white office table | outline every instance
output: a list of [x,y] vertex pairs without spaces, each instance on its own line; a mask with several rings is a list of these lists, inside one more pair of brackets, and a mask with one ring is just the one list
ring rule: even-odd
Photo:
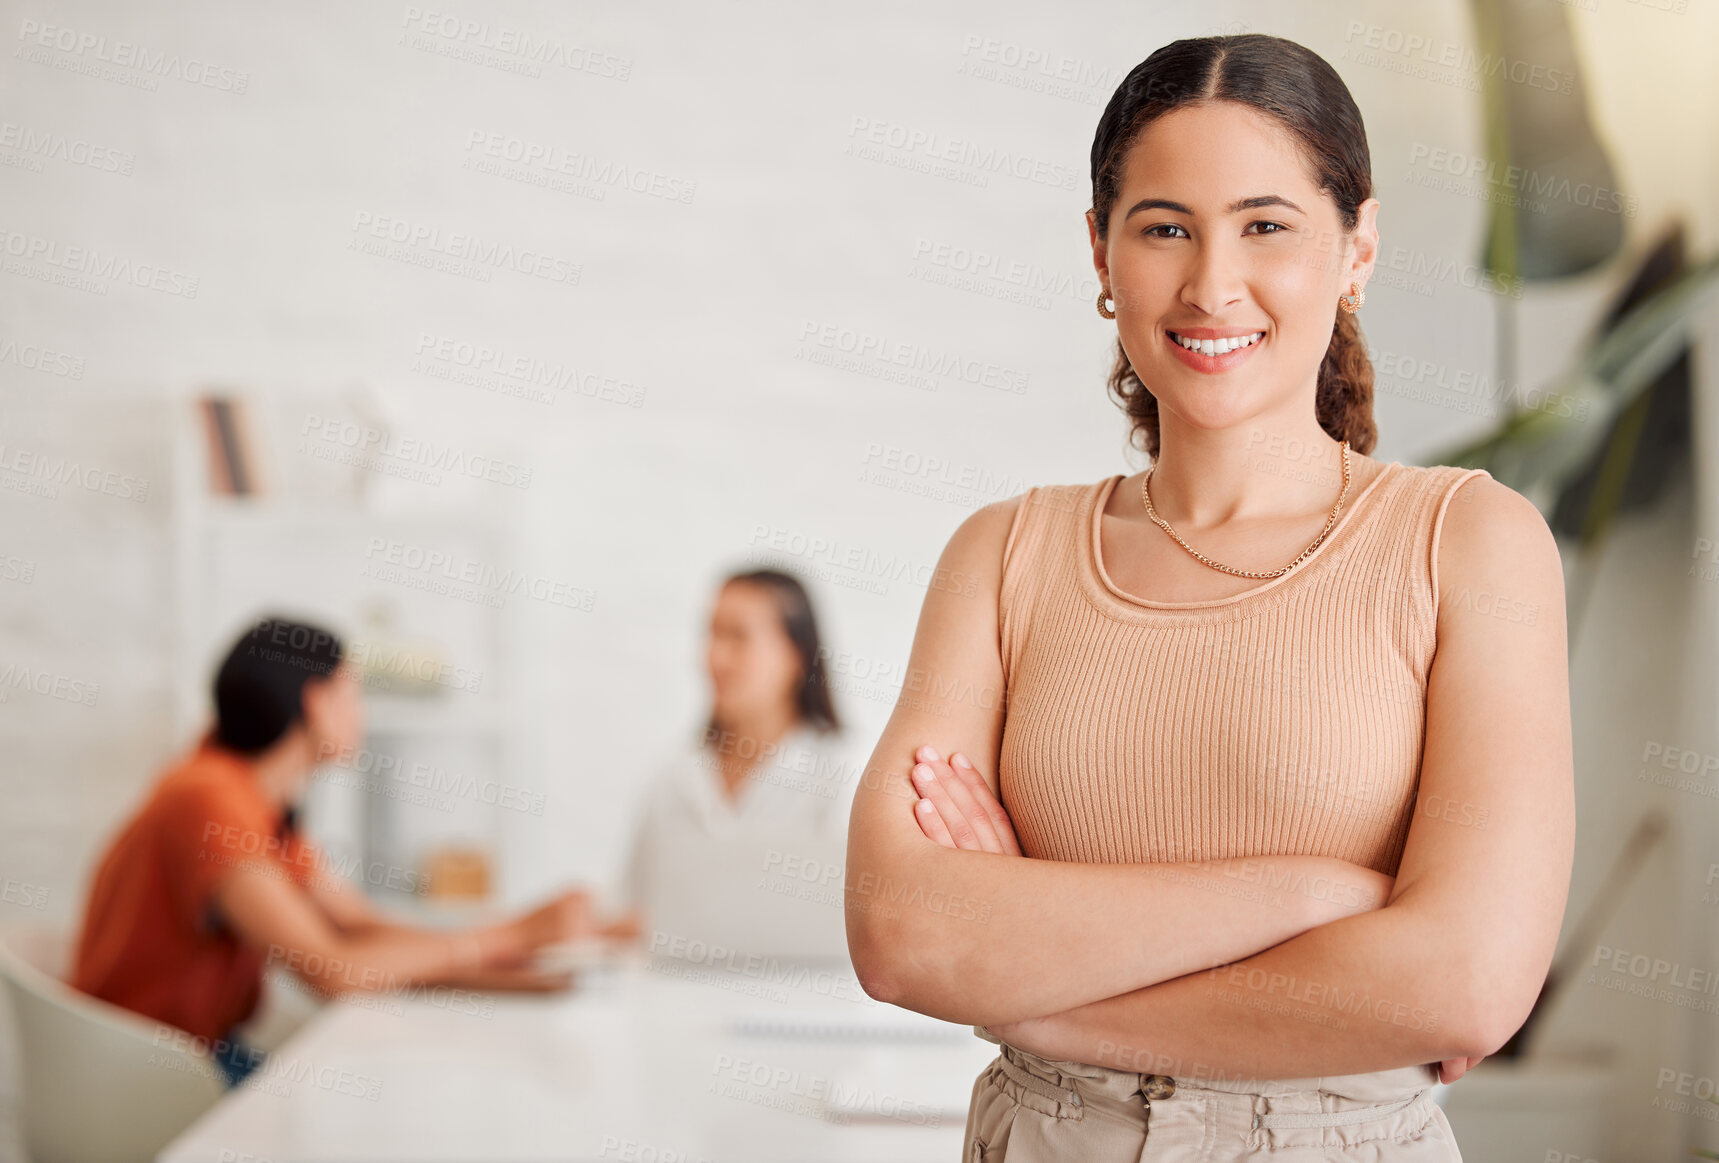
[[971,1084],[997,1050],[965,1026],[955,1026],[874,1002],[860,991],[848,965],[777,965],[746,972],[637,956],[617,966],[587,972],[571,992],[555,995],[369,996],[332,1003],[274,1052],[248,1083],[230,1092],[157,1156],[159,1163],[423,1163],[603,1161],[607,1163],[765,1163],[814,1160],[949,1163],[959,1157]]

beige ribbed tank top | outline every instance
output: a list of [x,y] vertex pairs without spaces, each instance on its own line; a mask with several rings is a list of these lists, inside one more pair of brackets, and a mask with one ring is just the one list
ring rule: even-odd
[[1386,462],[1385,469],[1354,498],[1322,545],[1287,573],[1232,597],[1197,602],[1157,603],[1123,593],[1111,582],[1097,550],[1104,507],[1121,474],[1092,484],[1039,486],[1025,493],[1005,546],[999,625],[1007,709],[999,763],[1000,794],[1026,856],[1079,862],[1177,862],[1282,854],[1327,854],[1395,876],[1414,811],[1423,742],[1426,683],[1436,643],[1436,552],[1445,510],[1460,483],[1485,470]]

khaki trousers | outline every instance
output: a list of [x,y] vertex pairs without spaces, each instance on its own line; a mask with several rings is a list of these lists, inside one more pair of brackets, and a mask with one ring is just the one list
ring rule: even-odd
[[[1225,1163],[1242,1160],[1300,1163],[1321,1160],[1379,1163],[1461,1163],[1461,1156],[1445,1114],[1431,1098],[1437,1067],[1414,1066],[1363,1074],[1284,1080],[1209,1079],[1124,1072],[1098,1066],[1043,1058],[999,1041],[1000,1053],[975,1080],[962,1154],[963,1163],[1168,1163]],[[978,1035],[997,1042],[978,1026]]]

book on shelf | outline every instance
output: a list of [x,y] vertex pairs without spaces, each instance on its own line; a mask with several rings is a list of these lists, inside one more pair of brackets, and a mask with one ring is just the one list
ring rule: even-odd
[[197,401],[208,448],[211,491],[218,495],[251,496],[267,492],[250,409],[243,398],[225,395],[207,395]]

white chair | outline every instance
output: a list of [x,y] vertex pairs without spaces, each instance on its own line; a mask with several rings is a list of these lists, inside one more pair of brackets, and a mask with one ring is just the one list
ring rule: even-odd
[[73,989],[58,979],[64,963],[65,942],[49,929],[33,928],[0,932],[0,980],[5,984],[17,1032],[22,1075],[23,1138],[33,1163],[149,1163],[158,1151],[226,1092],[222,1075],[210,1056],[179,1047],[159,1035],[166,1027]]

